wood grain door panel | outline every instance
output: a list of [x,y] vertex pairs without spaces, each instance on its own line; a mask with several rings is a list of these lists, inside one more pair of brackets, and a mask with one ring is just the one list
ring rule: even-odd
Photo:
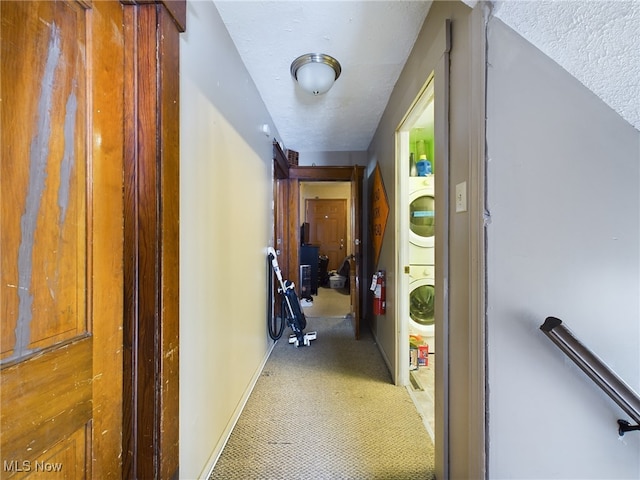
[[[82,340],[20,362],[2,371],[2,405],[1,420],[3,437],[12,441],[2,443],[2,455],[4,460],[21,460],[39,459],[51,448],[51,439],[63,439],[71,436],[77,432],[84,433],[92,417],[92,338],[88,337]],[[31,450],[36,456],[27,455]]]
[[35,351],[88,332],[86,313],[86,233],[87,91],[84,63],[87,43],[85,9],[78,4],[59,2],[2,2],[2,95],[10,101],[3,103],[3,149],[7,149],[2,162],[2,281],[5,327],[2,331],[1,354],[3,360],[19,359]]
[[122,7],[118,2],[60,1],[23,2],[3,0],[0,6],[0,97],[1,144],[0,177],[0,246],[2,266],[0,276],[1,331],[0,338],[0,478],[46,477],[51,478],[121,478],[123,251],[122,153],[123,61]]
[[319,254],[329,256],[328,270],[335,270],[339,269],[346,255],[347,227],[347,222],[346,211],[347,203],[345,199],[307,199],[305,218],[310,226],[310,231],[309,240],[311,244],[319,246]]

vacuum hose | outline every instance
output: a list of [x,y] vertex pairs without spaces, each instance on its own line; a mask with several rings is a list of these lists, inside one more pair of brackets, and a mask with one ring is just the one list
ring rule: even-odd
[[[272,340],[279,340],[283,333],[285,325],[284,317],[276,317],[273,313],[273,272],[272,263],[275,257],[273,253],[270,251],[267,257],[268,279],[267,311],[267,322],[269,335]],[[284,306],[281,307],[281,312],[284,312]]]

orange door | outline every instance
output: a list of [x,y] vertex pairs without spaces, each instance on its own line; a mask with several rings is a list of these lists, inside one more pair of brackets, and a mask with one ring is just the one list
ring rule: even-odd
[[346,199],[306,199],[306,220],[310,226],[309,243],[319,246],[319,254],[329,256],[328,270],[336,270],[340,268],[346,256],[347,227],[346,210]]
[[1,333],[0,478],[58,473],[50,478],[121,478],[122,438],[123,183],[123,56],[122,7],[119,2],[56,1],[28,2],[3,0],[0,6],[1,63],[0,80],[1,159],[0,168]]

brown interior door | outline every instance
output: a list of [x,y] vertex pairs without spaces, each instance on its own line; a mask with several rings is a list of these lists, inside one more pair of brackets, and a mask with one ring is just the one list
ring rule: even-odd
[[319,255],[326,255],[329,259],[328,266],[328,270],[338,270],[341,266],[347,254],[346,251],[347,232],[346,199],[306,199],[306,208],[305,219],[310,224],[309,242],[313,245],[319,246]]
[[361,195],[363,170],[359,167],[354,167],[351,178],[351,235],[350,276],[349,280],[350,284],[351,306],[355,339],[359,339],[360,335],[361,305],[363,283],[361,281],[362,255],[361,230]]
[[50,1],[32,2],[2,1],[0,8],[1,63],[0,78],[1,161],[0,165],[1,337],[0,478],[59,472],[55,478],[121,478],[122,429],[123,191],[123,115],[123,56],[122,7],[119,2]]

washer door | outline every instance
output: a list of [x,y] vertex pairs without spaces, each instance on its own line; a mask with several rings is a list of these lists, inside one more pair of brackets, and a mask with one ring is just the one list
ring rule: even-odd
[[433,283],[426,280],[421,281],[417,281],[412,284],[412,288],[409,295],[409,308],[411,321],[414,322],[414,326],[424,334],[432,334],[435,321],[435,289]]
[[435,200],[434,195],[428,193],[424,190],[413,193],[410,197],[410,203],[409,208],[410,212],[410,242],[421,247],[434,247],[435,223]]

